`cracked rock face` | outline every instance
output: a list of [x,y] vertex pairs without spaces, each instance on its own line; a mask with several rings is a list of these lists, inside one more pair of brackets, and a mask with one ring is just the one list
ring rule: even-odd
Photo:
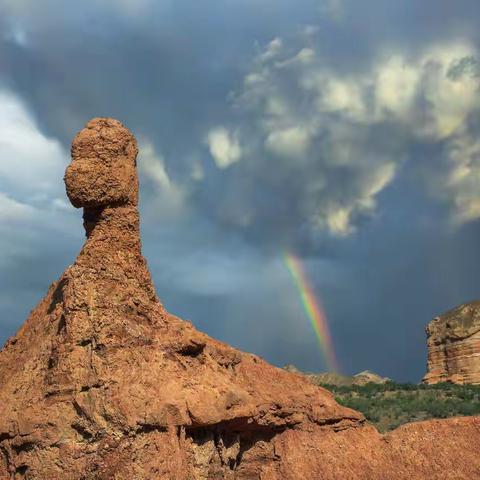
[[77,259],[52,286],[14,337],[9,340],[0,353],[0,480],[34,479],[51,480],[253,479],[276,480],[359,478],[473,478],[480,470],[480,461],[474,443],[480,443],[480,425],[477,419],[418,423],[384,438],[368,425],[361,414],[338,405],[329,392],[313,385],[301,376],[271,366],[255,355],[240,352],[195,330],[192,325],[168,313],[157,298],[141,249],[137,203],[136,141],[129,131],[117,120],[102,118],[91,120],[72,142],[72,162],[64,175],[68,196],[75,207],[83,207],[86,241]]
[[424,383],[431,384],[442,382],[450,382],[460,384],[480,384],[480,301],[462,305],[432,320],[426,327],[428,351],[428,371],[424,378]]

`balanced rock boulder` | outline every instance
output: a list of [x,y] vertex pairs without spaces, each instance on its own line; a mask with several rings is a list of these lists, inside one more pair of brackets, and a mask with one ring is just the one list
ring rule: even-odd
[[449,382],[459,384],[480,384],[480,300],[469,303],[463,304],[433,319],[426,327],[428,352],[428,371],[424,378],[424,383],[431,384],[442,382]]
[[168,313],[157,298],[141,249],[136,168],[137,145],[133,136],[119,121],[100,117],[89,122],[73,141],[71,163],[64,178],[71,204],[82,209],[87,240],[76,260],[53,285],[14,337],[8,340],[0,354],[0,480],[133,480],[242,479],[281,480],[357,478],[361,479],[480,478],[480,419],[470,418],[408,425],[385,437],[367,424],[361,414],[337,404],[329,392],[312,384],[302,376],[273,367],[256,356],[236,350],[201,333],[190,324]]

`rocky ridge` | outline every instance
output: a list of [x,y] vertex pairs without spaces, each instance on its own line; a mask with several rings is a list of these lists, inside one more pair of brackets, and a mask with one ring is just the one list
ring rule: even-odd
[[293,365],[286,365],[283,369],[290,372],[304,375],[313,383],[320,386],[325,385],[347,386],[356,385],[365,385],[369,383],[383,384],[392,380],[387,377],[382,377],[375,373],[368,370],[363,371],[351,376],[332,372],[324,372],[318,373],[302,372]]
[[441,382],[449,382],[459,384],[480,384],[480,301],[463,304],[433,319],[426,327],[428,352],[428,370],[423,380],[426,384],[433,384]]
[[8,341],[0,353],[0,479],[56,480],[248,479],[279,480],[354,478],[363,479],[480,478],[480,461],[477,447],[480,442],[480,418],[465,418],[407,425],[386,436],[380,435],[359,413],[337,404],[329,392],[312,384],[302,376],[273,367],[254,355],[240,352],[199,332],[190,324],[168,313],[158,300],[141,249],[138,208],[137,145],[131,133],[117,120],[102,118],[91,120],[72,142],[72,161],[65,174],[67,194],[74,207],[84,208],[84,225],[87,239],[77,259],[50,288],[15,336]]

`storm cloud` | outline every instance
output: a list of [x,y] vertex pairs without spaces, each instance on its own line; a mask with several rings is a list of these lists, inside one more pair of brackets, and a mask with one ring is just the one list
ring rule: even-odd
[[461,302],[479,297],[478,246],[480,207],[480,139],[479,111],[480,59],[478,29],[480,14],[475,1],[379,1],[210,1],[206,2],[90,1],[75,5],[53,0],[42,2],[0,0],[0,281],[0,341],[13,334],[52,281],[71,263],[83,240],[80,213],[68,204],[62,184],[71,138],[92,116],[113,116],[125,123],[138,137],[143,243],[159,295],[169,310],[190,320],[204,331],[280,365],[290,363],[309,370],[323,370],[325,363],[281,259],[287,250],[302,257],[316,294],[323,300],[340,363],[347,374],[368,368],[396,379],[418,381],[424,371],[426,353],[424,327],[431,317]]

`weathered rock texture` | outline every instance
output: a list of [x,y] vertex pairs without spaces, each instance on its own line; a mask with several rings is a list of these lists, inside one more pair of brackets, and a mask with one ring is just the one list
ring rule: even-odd
[[460,384],[480,384],[480,301],[464,304],[432,320],[426,328],[428,349],[428,371],[423,381],[428,384],[433,384],[441,382],[450,382]]
[[137,149],[133,136],[116,120],[95,118],[74,138],[71,163],[65,175],[68,196],[75,206],[84,208],[84,222],[87,240],[74,264],[54,283],[14,338],[10,339],[0,353],[0,479],[62,480],[247,479],[278,480],[299,479],[480,478],[480,421],[473,418],[411,425],[385,437],[366,424],[361,414],[337,405],[331,394],[296,374],[277,369],[254,355],[240,352],[195,330],[192,325],[167,313],[156,296],[140,246],[135,165]]

